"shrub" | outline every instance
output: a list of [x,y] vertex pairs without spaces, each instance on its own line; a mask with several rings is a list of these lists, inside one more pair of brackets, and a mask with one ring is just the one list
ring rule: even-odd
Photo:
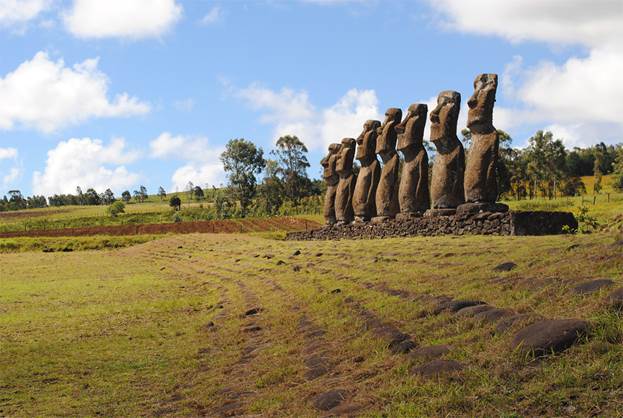
[[125,213],[125,204],[121,201],[116,201],[107,207],[107,213],[113,218],[117,216],[118,214]]

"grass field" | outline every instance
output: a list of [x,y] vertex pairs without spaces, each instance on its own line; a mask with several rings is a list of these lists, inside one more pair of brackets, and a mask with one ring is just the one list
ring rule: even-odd
[[[447,237],[328,242],[288,242],[247,235],[175,235],[122,249],[60,253],[27,252],[1,255],[0,304],[0,416],[188,416],[207,415],[318,416],[314,397],[336,388],[346,398],[333,412],[373,416],[620,416],[623,412],[623,321],[603,303],[608,289],[584,296],[573,293],[573,286],[589,278],[608,277],[623,286],[623,250],[608,233],[545,237]],[[442,295],[479,300],[534,317],[587,319],[593,324],[589,338],[561,354],[536,360],[518,355],[509,345],[516,328],[500,334],[492,333],[496,326],[446,312],[430,314]],[[461,362],[465,369],[448,377],[425,378],[411,371],[426,361],[414,351],[410,354],[392,354],[378,326],[410,334],[418,347],[443,344],[451,347],[443,357]],[[519,266],[510,272],[494,272],[493,267],[510,260]],[[256,315],[244,315],[251,308],[260,308]]]

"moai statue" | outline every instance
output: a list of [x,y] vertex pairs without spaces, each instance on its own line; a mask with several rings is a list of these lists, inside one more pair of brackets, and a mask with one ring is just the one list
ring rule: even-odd
[[381,125],[380,121],[374,120],[367,120],[363,127],[363,131],[357,139],[357,147],[356,158],[360,163],[361,167],[358,174],[353,197],[353,205],[355,222],[366,222],[376,215],[376,192],[381,174],[381,166],[376,156],[376,152],[377,130]]
[[470,130],[472,141],[467,157],[464,184],[466,203],[457,210],[457,215],[464,214],[476,213],[482,210],[491,211],[505,211],[509,208],[505,205],[495,203],[498,197],[497,180],[497,167],[499,143],[498,133],[493,124],[493,111],[498,79],[497,74],[481,74],[474,80],[474,92],[468,103],[469,108],[467,126]]
[[406,117],[395,129],[398,134],[398,141],[397,150],[403,153],[404,159],[398,194],[399,198],[400,212],[396,218],[405,219],[423,215],[430,207],[430,200],[428,180],[428,156],[423,144],[423,137],[428,108],[426,104],[411,104],[408,109]]
[[464,149],[456,134],[461,98],[460,93],[453,91],[444,91],[439,94],[436,107],[430,114],[431,125],[430,130],[430,139],[435,145],[437,152],[433,166],[431,187],[432,209],[426,212],[426,216],[445,215],[455,215],[457,206],[464,202],[464,176],[465,162]]
[[352,138],[345,138],[341,141],[341,145],[336,164],[336,170],[339,176],[339,180],[336,193],[335,206],[336,219],[338,224],[348,224],[352,222],[354,216],[353,212],[352,199],[356,180],[356,176],[353,172],[353,161],[355,153],[356,141]]
[[320,161],[323,168],[323,177],[327,186],[324,202],[323,213],[325,221],[327,225],[332,225],[336,223],[335,202],[337,187],[339,179],[336,169],[336,161],[342,144],[333,143],[328,146],[328,154]]
[[385,114],[386,118],[382,125],[377,130],[376,153],[379,154],[383,162],[380,180],[375,195],[377,215],[372,220],[376,222],[381,222],[395,217],[399,210],[398,197],[398,186],[397,182],[399,173],[400,160],[396,148],[397,135],[395,128],[400,124],[402,117],[402,111],[397,108],[389,108]]

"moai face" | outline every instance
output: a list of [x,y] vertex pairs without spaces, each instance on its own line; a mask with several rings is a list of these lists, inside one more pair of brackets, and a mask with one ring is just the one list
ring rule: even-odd
[[455,91],[444,91],[439,94],[436,108],[431,112],[430,117],[431,124],[430,133],[430,139],[437,144],[437,142],[445,142],[444,139],[456,137],[457,124],[460,108],[461,94]]
[[468,102],[469,108],[467,126],[468,128],[477,130],[481,128],[493,127],[493,111],[498,80],[497,74],[481,74],[474,80],[474,92]]
[[382,125],[377,130],[378,134],[375,153],[381,154],[395,151],[397,135],[395,131],[395,127],[400,124],[402,117],[402,111],[398,108],[389,108],[385,113],[385,119]]
[[341,175],[347,175],[352,172],[353,162],[355,151],[356,143],[355,139],[351,138],[344,138],[341,142],[341,147],[339,151],[338,156],[336,163],[336,171]]
[[397,150],[403,150],[412,146],[420,146],[422,143],[428,108],[426,104],[410,104],[407,114],[402,122],[395,129],[398,135],[397,146]]
[[367,120],[364,124],[362,133],[359,136],[356,141],[357,145],[356,159],[362,162],[370,161],[375,158],[375,154],[377,137],[377,130],[381,125],[380,121],[374,120]]
[[323,178],[328,179],[337,175],[336,168],[336,158],[338,154],[342,144],[334,143],[329,145],[328,150],[328,154],[321,160],[321,164],[323,168]]

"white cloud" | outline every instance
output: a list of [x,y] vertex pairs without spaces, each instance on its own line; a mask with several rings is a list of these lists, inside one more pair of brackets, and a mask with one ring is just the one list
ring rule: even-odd
[[47,196],[57,193],[74,193],[77,185],[84,189],[92,187],[100,193],[109,188],[117,192],[134,185],[139,181],[139,175],[128,170],[124,165],[135,161],[138,157],[138,152],[126,149],[125,139],[120,138],[112,139],[108,145],[98,139],[84,138],[72,138],[66,141],[62,141],[54,148],[49,151],[44,172],[35,171],[33,175],[33,193]]
[[431,0],[431,6],[441,13],[443,22],[447,27],[470,33],[499,36],[514,41],[532,40],[557,45],[575,44],[587,47],[589,51],[585,56],[573,56],[561,65],[547,61],[526,68],[521,57],[515,57],[507,66],[501,81],[502,93],[515,102],[513,106],[496,113],[504,124],[517,126],[521,124],[538,123],[558,129],[568,144],[587,146],[594,144],[598,140],[609,142],[619,141],[623,135],[623,101],[623,85],[620,81],[620,75],[623,71],[623,3],[619,0],[507,0],[503,2],[492,0],[474,0],[469,2],[462,0]]
[[254,109],[262,112],[260,119],[262,123],[275,125],[274,133],[275,139],[280,136],[289,134],[298,136],[310,149],[320,149],[333,142],[338,142],[345,137],[356,137],[361,131],[364,122],[368,119],[380,119],[381,115],[378,107],[378,100],[374,90],[365,90],[351,89],[333,105],[323,109],[317,110],[311,103],[306,91],[295,91],[286,87],[277,92],[257,84],[253,84],[245,89],[230,88],[235,96],[244,100]]
[[3,188],[11,187],[9,186],[20,177],[21,173],[21,171],[19,167],[15,166],[10,168],[8,173],[2,177],[2,182]]
[[97,69],[98,59],[88,59],[71,67],[66,67],[63,59],[53,62],[45,52],[38,52],[32,59],[21,64],[17,69],[0,79],[0,129],[8,130],[18,126],[33,128],[49,133],[65,126],[75,124],[94,117],[123,117],[147,113],[150,109],[149,105],[125,93],[119,94],[111,101],[108,97],[109,80],[105,74]]
[[186,98],[184,99],[178,100],[174,102],[174,106],[177,110],[187,112],[189,112],[193,110],[195,105],[195,100],[191,98]]
[[0,26],[5,26],[25,23],[35,18],[48,8],[51,4],[51,0],[0,0]]
[[10,148],[0,148],[0,160],[9,159],[13,159],[17,158],[18,154],[18,153],[17,149],[8,147]]
[[219,21],[222,17],[222,12],[219,6],[214,6],[200,21],[201,24],[207,26],[211,25]]
[[222,164],[220,161],[220,155],[223,151],[222,147],[211,147],[206,137],[193,137],[181,135],[173,135],[169,132],[165,132],[150,142],[150,149],[152,158],[181,160],[186,163],[174,171],[172,178],[172,189],[180,190],[184,190],[186,184],[190,181],[197,185],[216,185],[221,183],[224,177]]
[[174,0],[74,0],[73,5],[70,10],[66,11],[63,17],[67,29],[74,35],[81,38],[126,38],[135,39],[157,37],[169,31],[182,16],[183,8]]

